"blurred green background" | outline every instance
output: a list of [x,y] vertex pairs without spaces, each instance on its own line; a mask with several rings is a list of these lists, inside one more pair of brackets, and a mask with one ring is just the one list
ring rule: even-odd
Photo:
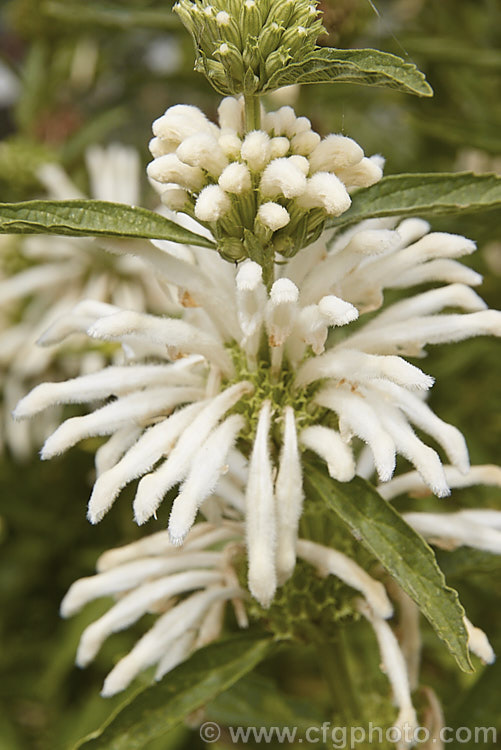
[[[56,160],[85,188],[84,151],[89,144],[117,141],[137,147],[146,166],[151,122],[173,103],[193,103],[214,117],[219,99],[202,76],[193,73],[192,43],[165,0],[87,0],[11,0],[0,5],[0,201],[26,200],[42,193],[34,172],[43,161]],[[97,727],[123,699],[102,700],[97,692],[112,662],[129,647],[142,627],[113,637],[90,668],[80,672],[72,664],[82,628],[101,611],[98,604],[67,623],[58,618],[59,603],[70,583],[79,576],[90,575],[99,552],[139,536],[127,497],[122,499],[100,525],[92,529],[85,520],[85,508],[92,481],[91,445],[44,465],[37,459],[19,466],[7,454],[0,458],[0,611],[0,750],[63,750]],[[458,170],[501,171],[501,3],[497,0],[376,0],[377,15],[368,0],[327,0],[321,3],[329,36],[319,41],[335,46],[376,47],[415,62],[427,75],[436,97],[423,100],[380,89],[342,85],[305,87],[300,91],[284,91],[269,101],[269,107],[283,101],[310,118],[319,133],[342,132],[357,140],[368,154],[381,153],[387,158],[385,173]],[[467,437],[473,463],[497,462],[501,432],[499,349],[494,340],[479,339],[432,350],[424,368],[438,379],[430,400],[439,416],[459,427]],[[501,667],[479,668],[472,677],[461,674],[434,635],[425,628],[422,681],[440,696],[449,725],[500,726]],[[490,555],[460,551],[438,555],[451,585],[457,586],[472,621],[484,628],[501,655],[501,562]],[[434,220],[434,228],[465,234],[478,242],[479,252],[465,261],[486,276],[480,292],[491,307],[499,307],[501,280],[501,232],[499,214],[485,213]],[[308,695],[321,705],[325,689],[310,654],[299,652],[275,663],[275,678],[295,698]],[[469,505],[501,508],[500,491],[477,488],[454,494],[451,507]],[[379,674],[377,651],[363,643],[362,677],[374,692],[389,692],[385,678]],[[149,745],[150,750],[205,746],[184,728],[170,738]],[[155,206],[155,199],[144,179],[145,205]],[[355,645],[361,640],[358,627],[349,636]],[[415,507],[415,502],[403,501],[401,508]]]

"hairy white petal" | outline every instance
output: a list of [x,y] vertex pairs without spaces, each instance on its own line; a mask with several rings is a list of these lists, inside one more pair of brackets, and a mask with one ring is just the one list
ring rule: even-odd
[[174,642],[170,644],[168,649],[164,656],[159,661],[155,674],[155,681],[161,680],[164,676],[187,658],[192,650],[195,643],[196,635],[196,629],[191,629],[179,636]]
[[252,186],[251,175],[247,166],[238,162],[232,162],[224,169],[219,178],[218,183],[221,188],[228,193],[241,194],[250,190]]
[[193,570],[164,577],[143,585],[124,596],[101,617],[90,625],[83,633],[80,642],[77,655],[77,665],[86,666],[96,655],[104,641],[110,634],[124,629],[144,615],[154,603],[187,591],[221,582],[222,574],[218,571]]
[[277,540],[276,563],[278,584],[282,585],[292,574],[296,559],[296,543],[299,520],[302,511],[303,499],[302,474],[301,459],[298,447],[294,411],[291,406],[287,406],[284,411],[284,433],[278,473],[275,485],[275,496],[277,520]]
[[205,551],[179,555],[150,557],[132,561],[93,576],[80,579],[73,583],[61,603],[60,612],[62,617],[69,617],[73,615],[89,602],[100,597],[112,595],[134,589],[150,579],[162,577],[193,568],[213,568],[221,564],[222,552]]
[[426,345],[460,341],[474,336],[485,335],[492,335],[501,336],[501,312],[496,310],[486,310],[473,313],[415,317],[402,322],[388,324],[378,329],[372,328],[366,331],[364,329],[340,343],[336,348],[354,348],[361,349],[369,353],[388,354],[404,354],[415,355],[420,354]]
[[216,222],[227,214],[231,208],[231,201],[227,193],[218,185],[207,185],[200,193],[195,204],[195,215],[198,220],[205,222]]
[[348,585],[362,593],[378,617],[386,619],[392,616],[393,608],[382,583],[371,577],[367,572],[351,559],[337,550],[306,540],[298,540],[297,547],[298,555],[316,568],[321,576],[335,575]]
[[306,178],[301,170],[286,158],[279,158],[270,162],[262,174],[260,185],[260,190],[263,197],[268,198],[276,197],[281,195],[287,198],[293,198],[302,195],[306,189]]
[[410,525],[429,540],[438,542],[442,540],[448,547],[457,547],[463,545],[487,551],[496,554],[501,554],[501,530],[485,526],[469,517],[458,513],[405,513],[404,517]]
[[240,415],[233,415],[227,419],[210,434],[205,442],[193,457],[192,467],[173,504],[169,520],[169,531],[173,544],[178,545],[182,544],[195,519],[197,511],[205,499],[213,492],[226,464],[227,455],[242,428],[246,425],[244,418]]
[[273,232],[286,226],[290,220],[290,216],[287,210],[279,204],[272,202],[267,202],[260,205],[257,215],[258,219],[262,222],[262,224]]
[[261,172],[265,167],[271,157],[270,150],[270,139],[268,134],[260,130],[255,130],[246,135],[241,148],[241,156],[247,163],[253,172]]
[[445,422],[435,415],[433,411],[416,395],[389,382],[384,383],[380,382],[375,387],[384,393],[386,397],[390,397],[394,405],[399,407],[412,423],[432,436],[443,447],[452,463],[462,472],[466,473],[469,468],[469,457],[465,439],[461,432],[455,427]]
[[291,332],[297,312],[297,304],[299,293],[295,284],[285,277],[276,281],[272,286],[269,299],[266,306],[266,328],[268,333],[270,346],[275,347],[282,346]]
[[139,426],[135,428],[128,425],[113,434],[107,441],[96,450],[95,457],[95,467],[97,477],[112,468],[136,441],[143,432],[143,428]]
[[219,599],[228,599],[241,593],[238,588],[227,588],[215,587],[206,591],[199,592],[191,596],[158,619],[154,626],[144,635],[127,656],[120,660],[107,677],[103,686],[102,695],[108,697],[124,689],[134,678],[139,672],[157,662],[169,651],[170,645],[186,632],[197,627],[211,605]]
[[312,171],[324,170],[325,171],[334,171],[354,165],[361,161],[364,155],[362,149],[353,139],[339,135],[329,135],[321,141],[309,156]]
[[150,518],[155,512],[167,491],[178,482],[184,479],[189,469],[195,453],[207,438],[210,432],[229,409],[245,394],[252,390],[252,386],[246,381],[242,381],[228,388],[212,399],[184,432],[167,459],[156,471],[144,477],[139,484],[134,504],[134,511],[136,520],[140,525]]
[[370,404],[361,396],[340,388],[324,388],[315,397],[315,401],[320,405],[335,411],[339,417],[341,435],[349,437],[354,434],[368,444],[373,454],[378,475],[382,481],[386,481],[392,476],[395,465],[395,454],[396,448],[393,439],[383,427],[379,418]]
[[334,430],[321,425],[314,425],[303,429],[300,433],[300,442],[304,448],[311,450],[321,457],[327,464],[329,475],[342,482],[351,480],[355,474],[355,467],[354,460],[351,448],[344,442],[338,432]]
[[182,320],[165,318],[128,311],[122,311],[98,320],[88,331],[90,336],[103,340],[119,340],[125,336],[140,336],[152,342],[176,348],[185,353],[194,353],[201,354],[216,364],[228,375],[232,373],[232,366],[228,355],[217,339]]
[[395,726],[403,727],[406,723],[412,728],[417,727],[417,719],[412,703],[408,675],[405,661],[397,640],[391,628],[385,620],[377,615],[365,602],[359,601],[359,610],[371,624],[377,637],[381,655],[383,669],[391,684],[395,702],[399,710],[399,714]]
[[[467,487],[478,484],[501,486],[501,467],[493,465],[485,465],[481,466],[472,466],[466,474],[461,472],[457,468],[450,466],[444,466],[445,473],[448,485],[452,488],[456,488]],[[394,478],[389,482],[384,485],[379,487],[378,490],[383,497],[389,500],[401,494],[419,492],[427,487],[417,472],[410,472]],[[463,511],[463,513],[476,512],[478,511]]]
[[61,453],[87,437],[110,434],[121,428],[128,422],[143,424],[151,419],[167,412],[179,404],[199,399],[203,394],[202,389],[185,387],[153,388],[146,391],[127,395],[100,408],[88,415],[68,419],[46,440],[41,452],[41,457],[45,460]]
[[176,154],[181,161],[193,167],[200,167],[214,177],[218,177],[228,164],[228,161],[217,141],[213,135],[208,133],[198,133],[183,139],[177,150]]
[[272,473],[272,466],[269,448],[269,436],[271,413],[271,404],[267,400],[261,408],[249,467],[249,475],[246,492],[246,527],[249,570],[249,590],[262,606],[268,607],[274,596],[277,584],[275,559],[276,539],[276,517]]
[[154,135],[164,140],[181,142],[185,138],[200,132],[210,131],[210,124],[208,120],[201,110],[193,105],[174,105],[167,109],[165,113],[154,122],[152,127]]
[[303,387],[316,380],[324,378],[334,378],[340,380],[348,380],[355,383],[370,383],[371,381],[385,379],[407,388],[428,389],[433,385],[433,378],[425,374],[418,368],[399,357],[393,356],[380,356],[352,350],[353,351],[330,351],[324,354],[306,361],[299,369],[295,380],[297,387]]
[[180,409],[170,416],[145,431],[137,441],[118,462],[107,471],[99,475],[95,483],[88,507],[88,517],[91,523],[97,523],[109,509],[119,493],[125,485],[148,472],[159,459],[169,454],[178,437],[191,423],[204,406],[204,402],[199,402]]
[[97,372],[60,382],[52,383],[42,383],[30,392],[19,404],[14,413],[16,419],[31,416],[48,407],[57,404],[80,403],[107,398],[112,395],[122,395],[151,386],[199,385],[201,379],[190,368],[199,361],[195,356],[172,364],[157,365],[111,366]]
[[305,191],[301,194],[298,200],[298,205],[306,209],[317,208],[323,208],[329,216],[338,216],[346,211],[351,206],[351,199],[342,181],[333,173],[323,172],[316,172],[307,182]]
[[464,622],[468,636],[468,647],[470,651],[476,655],[485,663],[490,664],[494,663],[496,657],[491,645],[485,633],[479,628],[473,625],[467,617],[464,617]]
[[427,484],[438,497],[448,496],[450,492],[440,458],[437,453],[418,438],[406,420],[398,410],[389,404],[381,404],[374,399],[370,400],[384,428],[394,441],[398,452],[412,462]]

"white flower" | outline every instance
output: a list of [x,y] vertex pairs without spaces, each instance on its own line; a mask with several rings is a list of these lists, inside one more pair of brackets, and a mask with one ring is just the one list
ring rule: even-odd
[[[39,236],[11,239],[16,245],[18,273],[4,275],[0,280],[0,310],[4,315],[0,331],[0,376],[4,397],[0,422],[0,430],[15,457],[25,458],[54,427],[56,415],[51,415],[50,420],[37,421],[32,431],[26,425],[13,423],[10,415],[21,394],[45,377],[51,368],[65,377],[102,368],[106,360],[94,350],[76,357],[69,352],[62,354],[59,350],[39,349],[34,343],[52,323],[74,307],[80,300],[88,298],[141,310],[164,312],[169,305],[169,295],[146,266],[131,255],[111,255],[102,251],[107,241],[82,238]],[[95,199],[122,202],[133,205],[138,203],[140,179],[138,153],[133,149],[114,144],[105,149],[95,146],[90,147],[86,154],[91,194]],[[59,166],[48,163],[40,169],[39,177],[51,197],[59,199],[84,197]]]
[[[224,519],[217,524],[206,522],[199,523],[190,531],[182,548],[173,545],[168,533],[164,531],[151,535],[131,544],[104,553],[97,562],[97,574],[77,581],[71,586],[61,605],[61,615],[71,617],[90,601],[102,597],[115,596],[116,602],[103,616],[86,628],[81,638],[76,660],[79,667],[87,666],[95,657],[105,640],[113,633],[127,628],[148,612],[158,615],[157,621],[126,656],[118,662],[106,679],[102,694],[110,696],[124,689],[143,670],[155,664],[157,668],[155,678],[159,679],[198,648],[218,638],[222,632],[225,602],[232,601],[238,626],[242,628],[248,625],[245,602],[248,595],[239,586],[235,563],[243,552],[244,525],[240,521]],[[379,619],[391,617],[393,609],[383,584],[370,576],[352,560],[342,553],[307,540],[299,540],[298,555],[314,568],[315,574],[324,577],[334,575],[363,596],[366,603]],[[223,498],[213,498],[222,509],[229,510]]]
[[[382,177],[382,169],[375,161],[364,157],[361,147],[351,139],[333,134],[323,140],[312,130],[310,121],[304,117],[297,117],[292,108],[287,106],[263,115],[262,129],[244,133],[243,100],[227,97],[219,105],[219,126],[209,122],[203,113],[192,107],[177,105],[168,109],[153,125],[154,137],[150,143],[150,150],[154,158],[148,167],[149,177],[168,207],[179,209],[181,194],[172,195],[173,186],[183,190],[184,204],[181,209],[205,224],[219,241],[231,225],[230,237],[242,248],[235,256],[236,260],[252,256],[245,230],[256,233],[256,218],[272,233],[281,232],[276,238],[267,236],[265,242],[277,251],[290,256],[317,237],[327,216],[338,216],[350,207],[350,188],[372,184]],[[301,240],[296,230],[296,223],[289,220],[299,211],[304,219]],[[278,207],[270,214],[270,201]],[[291,238],[292,246],[286,242],[285,238]]]
[[[276,279],[268,293],[261,280],[261,267],[248,260],[236,269],[213,252],[194,247],[181,250],[168,243],[140,245],[137,250],[154,266],[157,275],[178,286],[181,301],[177,318],[161,317],[96,303],[84,303],[51,327],[45,340],[58,343],[75,331],[85,331],[95,340],[122,343],[124,364],[62,383],[47,383],[34,389],[16,408],[17,418],[33,415],[54,404],[113,398],[88,415],[66,420],[46,442],[41,455],[48,459],[90,435],[112,436],[97,454],[98,476],[89,505],[89,519],[95,523],[105,514],[125,485],[140,477],[134,504],[135,519],[141,524],[153,516],[167,491],[181,483],[169,525],[172,539],[178,543],[187,533],[197,513],[223,480],[233,443],[250,463],[246,489],[238,501],[247,514],[250,591],[264,604],[271,602],[275,589],[293,570],[294,543],[301,506],[302,450],[313,450],[326,462],[330,475],[344,482],[354,477],[359,441],[367,445],[381,482],[390,481],[398,453],[416,467],[422,481],[438,496],[448,495],[450,483],[439,454],[414,433],[413,424],[436,441],[458,472],[465,474],[469,468],[468,454],[462,433],[436,416],[423,399],[434,380],[402,357],[422,354],[428,344],[455,341],[476,335],[501,333],[501,312],[485,310],[485,304],[466,284],[478,284],[479,276],[451,259],[474,250],[474,244],[460,236],[429,232],[427,223],[413,219],[401,222],[371,222],[349,230],[326,245],[324,239],[275,268]],[[384,288],[407,288],[425,279],[454,282],[389,305],[350,334],[349,323],[382,303]],[[291,493],[287,478],[296,477],[297,492]],[[447,307],[463,308],[464,314],[442,312]],[[289,507],[275,510],[287,495]]]

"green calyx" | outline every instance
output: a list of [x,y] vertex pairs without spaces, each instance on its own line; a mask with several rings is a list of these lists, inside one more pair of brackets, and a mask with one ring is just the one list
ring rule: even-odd
[[267,80],[285,65],[298,62],[308,53],[314,50],[317,37],[325,31],[320,20],[315,0],[200,0],[180,0],[173,8],[194,39],[196,54],[196,69],[204,73],[217,91],[226,95],[256,95],[271,89]]
[[245,380],[251,382],[254,388],[253,392],[244,399],[240,400],[234,408],[235,413],[241,414],[246,418],[247,427],[241,434],[241,446],[246,454],[250,454],[255,435],[260,411],[265,400],[271,402],[273,415],[272,438],[272,449],[277,458],[282,440],[282,414],[286,406],[292,406],[298,430],[314,424],[327,423],[329,411],[313,403],[313,395],[318,386],[314,384],[298,389],[294,384],[295,372],[285,358],[280,371],[277,375],[272,370],[268,347],[264,346],[255,368],[249,367],[245,353],[237,345],[233,345],[229,350],[232,357],[236,373],[235,377],[223,385],[229,386]]

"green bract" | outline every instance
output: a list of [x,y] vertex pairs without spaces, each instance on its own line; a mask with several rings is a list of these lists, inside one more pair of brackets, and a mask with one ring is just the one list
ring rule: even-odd
[[268,79],[287,64],[299,62],[306,54],[314,51],[316,39],[324,30],[318,15],[316,4],[306,0],[248,0],[242,3],[235,0],[195,1],[181,0],[174,8],[185,26],[194,38],[197,56],[196,68],[207,76],[216,90],[223,94],[256,94],[266,90]]

